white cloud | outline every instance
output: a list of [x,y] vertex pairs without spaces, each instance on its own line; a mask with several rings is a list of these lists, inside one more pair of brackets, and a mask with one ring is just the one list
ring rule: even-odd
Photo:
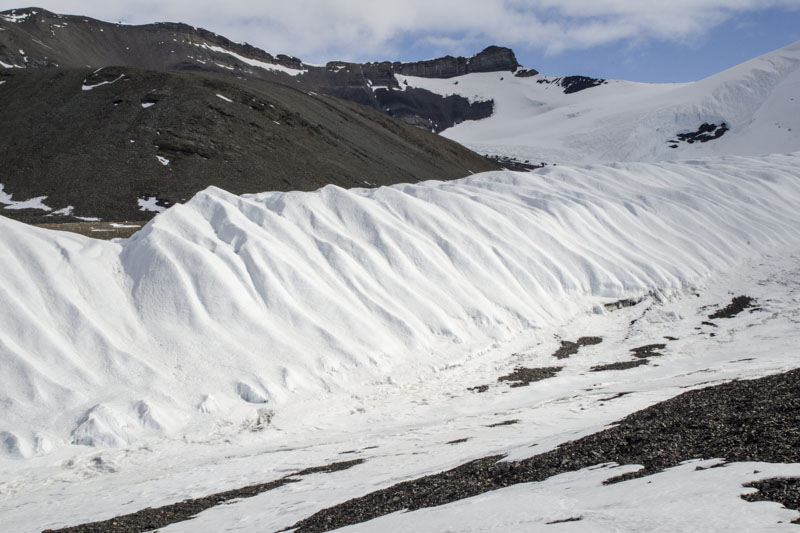
[[[105,20],[143,23],[161,20],[180,21],[207,28],[235,40],[250,42],[274,53],[288,53],[316,63],[336,59],[367,60],[397,56],[412,41],[437,44],[443,47],[440,53],[460,53],[493,43],[552,53],[568,50],[577,50],[610,43],[643,43],[653,41],[689,42],[735,15],[772,8],[800,9],[800,0],[672,0],[664,1],[630,0],[409,0],[394,2],[367,0],[307,0],[254,2],[250,0],[177,0],[173,1],[131,0],[38,0],[37,4],[56,12],[90,15]],[[15,7],[0,0],[0,9]]]

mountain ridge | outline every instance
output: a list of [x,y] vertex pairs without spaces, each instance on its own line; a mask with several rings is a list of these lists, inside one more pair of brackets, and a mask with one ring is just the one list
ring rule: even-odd
[[458,97],[444,98],[423,90],[412,90],[403,94],[377,88],[400,88],[393,74],[399,73],[447,78],[473,72],[506,71],[530,75],[531,70],[521,69],[512,50],[504,47],[490,46],[469,58],[447,56],[431,60],[412,62],[387,61],[366,63],[331,61],[324,66],[310,65],[297,58],[283,54],[274,55],[247,43],[238,43],[211,31],[182,23],[164,22],[136,25],[107,22],[89,17],[57,14],[41,8],[24,8],[0,12],[0,48],[0,67],[69,67],[82,68],[124,66],[155,70],[213,72],[269,80],[354,101],[414,125],[438,132],[461,121],[484,118],[492,114],[492,101],[474,103]]

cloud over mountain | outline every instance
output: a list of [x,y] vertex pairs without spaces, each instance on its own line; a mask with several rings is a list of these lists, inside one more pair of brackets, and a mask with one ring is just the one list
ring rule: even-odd
[[[208,0],[160,2],[123,0],[119,2],[53,0],[40,2],[44,8],[61,13],[85,13],[109,20],[136,23],[179,20],[207,28],[276,52],[285,52],[315,61],[335,59],[369,60],[389,57],[410,44],[435,44],[444,52],[465,53],[481,43],[494,42],[553,53],[616,43],[638,44],[651,41],[690,42],[734,16],[772,9],[800,10],[799,0],[676,0],[664,3],[644,3],[632,0],[486,0],[479,2],[412,0],[394,4],[352,0],[331,3],[318,0],[297,0],[291,3],[274,2],[254,3],[243,0],[233,0],[223,3]],[[19,7],[2,2],[0,9]]]

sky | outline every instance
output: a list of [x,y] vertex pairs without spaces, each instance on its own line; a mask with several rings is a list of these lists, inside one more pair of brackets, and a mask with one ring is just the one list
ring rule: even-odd
[[[513,48],[520,63],[548,75],[579,75],[650,82],[679,82],[700,79],[800,39],[800,0],[409,0],[388,2],[384,0],[295,0],[291,1],[210,0],[31,0],[41,7],[59,13],[84,15],[109,21],[140,24],[158,21],[183,22],[208,29],[239,42],[247,42],[274,54],[285,53],[319,65],[331,60],[369,61],[388,60],[412,61],[448,55],[472,55],[492,44]],[[25,6],[6,0],[0,0],[0,11]]]

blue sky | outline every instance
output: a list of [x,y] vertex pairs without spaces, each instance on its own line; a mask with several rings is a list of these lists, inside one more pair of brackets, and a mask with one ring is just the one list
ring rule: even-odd
[[651,41],[634,45],[627,43],[613,43],[583,50],[567,51],[559,54],[547,55],[535,50],[521,50],[517,53],[519,62],[550,75],[582,74],[597,77],[653,82],[677,82],[698,80],[768,52],[800,40],[800,11],[769,9],[762,11],[740,14],[700,35],[695,39],[685,42]]
[[[285,53],[315,64],[336,59],[358,61],[427,59],[443,55],[471,55],[491,44],[512,47],[521,63],[549,75],[581,74],[590,76],[653,82],[697,80],[800,39],[800,0],[615,0],[406,0],[402,2],[379,0],[261,0],[136,0],[36,0],[41,7],[60,13],[87,15],[105,20],[139,24],[157,21],[180,21],[209,29],[236,41],[245,41],[276,54]],[[5,0],[0,0],[0,10],[23,6]]]

